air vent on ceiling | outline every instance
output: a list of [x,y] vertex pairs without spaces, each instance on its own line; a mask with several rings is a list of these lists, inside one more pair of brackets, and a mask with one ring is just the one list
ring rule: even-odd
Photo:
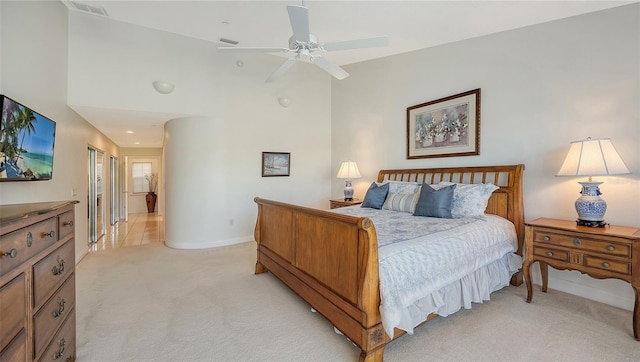
[[103,16],[108,17],[108,14],[105,8],[100,6],[95,6],[80,2],[76,1],[68,1],[68,3],[72,5],[71,6],[77,10],[87,12],[94,14]]
[[223,43],[231,44],[232,45],[236,45],[240,43],[237,41],[226,38],[221,37],[220,39],[219,37],[219,41]]

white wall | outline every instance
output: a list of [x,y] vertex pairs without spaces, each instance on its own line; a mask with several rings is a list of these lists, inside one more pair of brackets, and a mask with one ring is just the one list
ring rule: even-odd
[[[349,78],[332,84],[332,174],[336,174],[341,161],[348,159],[356,161],[363,176],[354,185],[357,197],[363,197],[369,184],[376,178],[378,169],[470,165],[513,164],[522,162],[526,165],[524,182],[525,214],[527,221],[538,217],[577,218],[573,204],[581,189],[577,179],[555,177],[572,141],[589,137],[610,137],[632,173],[627,176],[607,177],[601,189],[609,206],[605,219],[610,223],[640,227],[640,3],[631,5],[524,28],[348,66]],[[481,87],[481,150],[479,156],[406,160],[406,108],[414,105]],[[633,307],[633,292],[629,284],[616,280],[597,280],[570,271],[551,271],[548,286],[629,309]],[[333,179],[332,194],[337,197],[342,193],[343,182]]]
[[[76,260],[80,260],[88,251],[87,219],[88,157],[87,145],[105,151],[106,160],[111,155],[117,156],[119,148],[107,138],[74,112],[67,105],[67,9],[62,3],[55,1],[0,1],[0,26],[1,48],[0,52],[1,66],[0,92],[7,95],[44,115],[56,121],[56,137],[54,149],[54,160],[53,179],[49,181],[0,183],[0,204],[26,203],[43,201],[74,200],[81,201],[75,206],[76,230]],[[104,202],[109,206],[108,192]],[[72,189],[77,189],[77,196],[72,195]],[[104,175],[109,173],[108,162]],[[109,188],[108,179],[104,190]]]
[[[252,240],[257,211],[253,198],[257,196],[328,209],[331,186],[331,165],[330,76],[309,64],[298,64],[276,83],[263,82],[285,59],[268,55],[217,54],[216,44],[74,12],[70,16],[70,74],[69,103],[75,105],[186,115],[166,122],[163,157],[165,190],[165,223],[166,245],[179,248],[211,247]],[[291,177],[261,178],[261,155],[262,151],[291,152]],[[176,84],[175,91],[168,95],[158,95],[151,86],[152,80],[166,80]],[[276,101],[281,95],[292,99],[292,105],[284,109]],[[237,66],[236,60],[242,60],[243,67]]]

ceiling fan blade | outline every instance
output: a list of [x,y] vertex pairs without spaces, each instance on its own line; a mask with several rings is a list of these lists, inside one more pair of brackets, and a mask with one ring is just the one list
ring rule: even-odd
[[285,62],[268,77],[265,82],[273,82],[279,78],[285,73],[296,63],[297,59],[294,57],[289,59]]
[[227,53],[279,53],[288,52],[291,50],[287,48],[277,47],[218,47],[217,50],[218,52]]
[[312,63],[319,67],[333,76],[339,80],[341,80],[349,76],[347,72],[338,66],[328,61],[327,59],[320,56],[314,56],[311,60]]
[[389,42],[387,37],[375,37],[377,38],[372,38],[353,40],[334,42],[327,43],[321,44],[321,48],[327,51],[345,50],[362,48],[375,47],[387,46]]
[[305,6],[292,5],[288,5],[287,8],[291,25],[293,32],[293,40],[304,42],[309,42],[310,40],[308,8],[304,7]]

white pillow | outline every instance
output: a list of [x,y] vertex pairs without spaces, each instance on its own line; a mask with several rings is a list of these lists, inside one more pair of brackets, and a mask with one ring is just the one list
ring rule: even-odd
[[420,191],[420,187],[421,185],[416,182],[394,181],[385,181],[381,183],[377,183],[378,185],[382,185],[389,182],[389,193],[395,193],[412,194]]
[[415,212],[415,208],[419,198],[420,192],[408,193],[389,192],[385,201],[382,207],[383,210],[389,210],[413,213]]
[[440,182],[439,185],[446,186],[454,184],[457,185],[454,191],[452,209],[452,214],[453,218],[458,218],[483,215],[492,192],[500,188],[490,183],[484,184],[464,184],[448,182]]

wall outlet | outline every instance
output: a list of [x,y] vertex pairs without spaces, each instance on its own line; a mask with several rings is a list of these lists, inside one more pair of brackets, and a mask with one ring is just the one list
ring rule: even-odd
[[77,188],[74,187],[73,189],[72,187],[71,196],[77,196],[78,192],[77,193]]

